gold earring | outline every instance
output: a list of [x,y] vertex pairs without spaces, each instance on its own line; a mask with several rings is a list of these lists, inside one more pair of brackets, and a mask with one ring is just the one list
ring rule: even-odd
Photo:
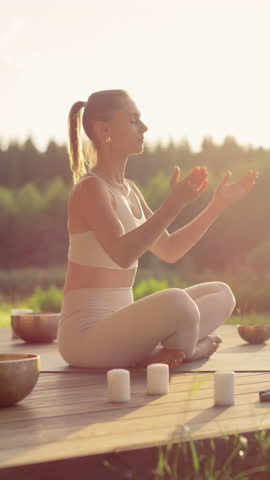
[[105,142],[108,144],[112,142],[112,140],[110,136],[108,136],[107,138],[106,136]]

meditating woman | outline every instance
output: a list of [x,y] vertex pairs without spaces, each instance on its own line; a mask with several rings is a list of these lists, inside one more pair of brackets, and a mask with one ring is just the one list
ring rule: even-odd
[[[122,90],[108,90],[93,93],[86,102],[77,102],[72,106],[69,116],[69,154],[75,184],[70,195],[68,210],[69,250],[62,308],[58,332],[58,347],[63,358],[69,365],[84,367],[127,368],[157,362],[166,363],[172,369],[183,362],[209,356],[216,350],[221,338],[210,334],[229,317],[235,308],[235,299],[229,286],[221,282],[207,282],[184,289],[169,288],[134,301],[132,291],[138,260],[149,249],[162,260],[171,263],[176,262],[197,243],[213,222],[227,206],[235,202],[253,187],[257,175],[252,170],[236,182],[229,184],[229,171],[216,189],[207,207],[189,223],[173,233],[168,233],[167,228],[183,208],[198,197],[207,187],[207,170],[203,167],[197,167],[181,180],[179,168],[175,167],[170,180],[170,191],[162,204],[155,212],[151,211],[138,187],[124,176],[128,157],[143,152],[144,135],[147,130],[136,105],[127,92]],[[96,152],[96,163],[90,168],[83,156],[80,141],[81,110],[84,131]]]

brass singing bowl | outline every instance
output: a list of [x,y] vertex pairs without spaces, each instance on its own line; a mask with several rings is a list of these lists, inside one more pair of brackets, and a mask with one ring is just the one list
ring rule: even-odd
[[259,344],[263,343],[270,338],[270,324],[250,324],[248,325],[237,325],[238,331],[239,334],[242,339],[249,343],[255,344]]
[[60,313],[44,313],[36,314],[32,314],[11,315],[11,321],[12,327],[16,335],[26,342],[29,343],[50,343],[56,338],[57,334],[57,330]]
[[0,353],[0,407],[8,407],[21,401],[30,393],[31,393],[38,379],[40,371],[40,356],[36,354],[8,353]]

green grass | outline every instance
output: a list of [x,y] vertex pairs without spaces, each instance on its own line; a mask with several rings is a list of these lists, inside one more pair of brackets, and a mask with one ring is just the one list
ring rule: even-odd
[[269,459],[270,449],[270,434],[266,431],[248,433],[223,436],[218,438],[193,441],[192,439],[175,444],[169,443],[168,445],[153,449],[146,449],[140,452],[133,452],[127,457],[124,452],[117,453],[105,460],[103,464],[107,470],[114,473],[113,478],[137,480],[235,480],[269,480],[270,463]]
[[10,325],[10,314],[9,312],[5,312],[1,311],[0,314],[0,328],[5,327],[9,327]]
[[240,324],[246,324],[244,323],[253,324],[257,324],[270,323],[270,313],[259,313],[261,314],[253,313],[249,313],[251,314],[241,315],[233,315],[224,323],[227,324],[233,325]]
[[5,303],[0,305],[0,328],[5,327],[10,327],[10,315],[11,309],[16,308],[29,308],[25,303],[21,302],[19,303],[13,304]]

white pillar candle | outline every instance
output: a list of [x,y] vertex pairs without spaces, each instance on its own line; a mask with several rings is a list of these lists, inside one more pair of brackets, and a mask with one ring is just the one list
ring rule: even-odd
[[147,366],[147,393],[155,395],[163,394],[167,394],[169,390],[169,369],[168,365],[160,363],[152,364]]
[[111,402],[128,402],[130,399],[130,372],[125,369],[113,369],[107,372],[107,384],[108,400]]
[[235,376],[234,372],[220,372],[214,372],[214,391],[215,405],[220,406],[227,406],[235,404]]

